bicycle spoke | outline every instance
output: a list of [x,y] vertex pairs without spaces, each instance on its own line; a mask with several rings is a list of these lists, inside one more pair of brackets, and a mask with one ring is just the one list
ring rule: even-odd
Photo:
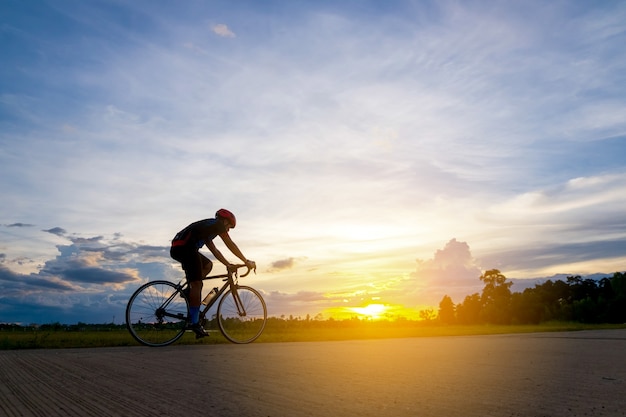
[[219,302],[217,314],[219,328],[226,338],[232,342],[237,343],[249,343],[257,339],[263,331],[267,318],[267,314],[265,302],[259,293],[252,288],[244,286],[237,286],[235,295],[231,289],[227,291]]
[[127,327],[132,336],[141,343],[150,346],[165,346],[177,340],[184,334],[188,312],[188,302],[186,298],[180,296],[176,285],[167,281],[154,281],[144,285],[135,292],[129,301],[126,312]]

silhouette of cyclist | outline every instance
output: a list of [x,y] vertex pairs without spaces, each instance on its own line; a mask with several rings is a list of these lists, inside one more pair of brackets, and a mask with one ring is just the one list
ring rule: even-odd
[[205,219],[192,223],[176,234],[172,242],[170,253],[171,257],[181,263],[189,285],[189,296],[191,323],[191,329],[195,332],[197,337],[209,336],[199,321],[199,315],[203,283],[202,279],[206,277],[212,269],[213,265],[212,261],[198,251],[205,245],[217,259],[229,269],[233,266],[216,247],[213,241],[219,235],[228,249],[251,269],[256,268],[255,262],[246,259],[238,247],[229,236],[228,231],[236,226],[236,219],[233,213],[223,208],[216,211],[215,218]]

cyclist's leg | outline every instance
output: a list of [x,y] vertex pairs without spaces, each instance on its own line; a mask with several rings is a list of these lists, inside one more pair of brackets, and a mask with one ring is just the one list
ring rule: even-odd
[[185,273],[187,281],[189,285],[189,294],[188,294],[191,317],[192,324],[198,323],[198,313],[201,302],[201,294],[203,285],[202,278],[203,278],[202,273],[203,265],[202,258],[203,257],[197,250],[189,249],[185,247],[173,247],[171,250],[171,257],[180,262]]
[[[211,260],[199,252],[195,252],[195,256],[189,263],[189,269],[186,269],[187,277],[190,288],[190,306],[200,308],[202,295],[203,279],[209,274],[212,269],[213,264]],[[197,323],[197,317],[194,317],[193,324]]]
[[205,256],[203,254],[199,254],[202,266],[202,271],[201,273],[203,278],[207,276],[211,271],[213,266],[213,262]]
[[187,281],[189,285],[189,312],[191,324],[191,328],[196,334],[196,338],[201,337],[208,336],[208,334],[199,322],[199,317],[201,302],[201,297],[203,285],[203,274],[204,265],[203,258],[209,260],[196,250],[190,250],[184,247],[177,247],[171,249],[171,256],[180,262],[185,272]]
[[[201,304],[201,294],[203,286],[202,275],[202,266],[201,259],[202,255],[196,252],[189,256],[188,262],[183,265],[190,288],[190,306],[193,307],[199,308]],[[191,322],[195,324],[197,321],[197,313]]]
[[199,320],[200,313],[204,273],[206,267],[204,260],[210,262],[205,256],[196,251],[194,251],[189,263],[188,262],[186,272],[190,290],[190,304],[191,328],[196,334],[196,338],[200,338],[209,335],[203,327]]

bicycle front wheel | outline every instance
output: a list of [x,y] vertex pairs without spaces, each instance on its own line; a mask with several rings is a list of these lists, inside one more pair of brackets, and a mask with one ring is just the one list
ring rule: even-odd
[[126,321],[129,332],[137,341],[145,345],[153,347],[166,346],[176,341],[184,334],[188,315],[188,299],[178,290],[179,286],[167,281],[155,281],[142,285],[131,297],[126,308]]
[[241,344],[250,343],[257,339],[263,331],[267,320],[267,312],[266,305],[260,293],[251,287],[243,286],[236,286],[234,293],[232,288],[228,290],[220,300],[218,305],[217,314],[219,328],[222,334],[231,342]]

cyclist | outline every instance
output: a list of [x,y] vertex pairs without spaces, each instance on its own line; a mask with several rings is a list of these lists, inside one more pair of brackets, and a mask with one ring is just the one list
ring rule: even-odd
[[180,262],[189,284],[189,296],[191,323],[191,328],[198,338],[209,335],[199,322],[199,314],[201,302],[201,296],[203,285],[203,280],[210,272],[213,265],[212,261],[198,251],[205,245],[218,260],[228,268],[233,267],[230,263],[215,246],[213,239],[219,236],[230,251],[245,263],[247,267],[252,269],[256,267],[254,261],[247,260],[238,247],[229,236],[228,231],[236,226],[236,219],[232,212],[222,208],[217,211],[214,218],[206,219],[192,223],[176,234],[172,242],[170,253],[171,257]]

